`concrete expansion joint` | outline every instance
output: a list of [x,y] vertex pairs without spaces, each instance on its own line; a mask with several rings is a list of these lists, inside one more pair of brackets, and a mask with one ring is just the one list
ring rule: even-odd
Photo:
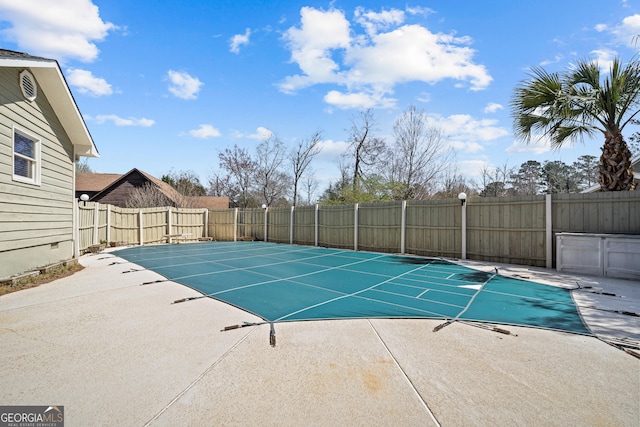
[[197,377],[185,388],[181,391],[164,407],[153,417],[143,425],[146,427],[152,425],[152,423],[161,417],[163,413],[167,411],[170,407],[180,400],[183,396],[197,384],[214,368],[237,348],[242,343],[247,339],[250,334],[254,332],[257,328],[251,328],[246,334],[225,352],[211,364]]
[[415,386],[398,361],[382,338],[370,319],[367,319],[367,321],[371,327],[374,333],[377,337],[401,373],[405,380],[409,385],[414,393],[420,401],[426,411],[431,419],[437,427],[440,427],[441,425],[429,407],[427,403]]

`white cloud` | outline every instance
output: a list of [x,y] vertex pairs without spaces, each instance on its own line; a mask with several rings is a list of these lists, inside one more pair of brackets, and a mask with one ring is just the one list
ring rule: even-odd
[[77,87],[80,93],[96,96],[100,96],[111,95],[113,92],[111,85],[104,79],[93,76],[91,72],[86,70],[72,68],[67,70],[67,76],[69,81],[72,86]]
[[552,64],[556,64],[561,62],[564,58],[564,56],[560,54],[554,56],[554,59],[541,61],[539,65],[543,67],[545,67]]
[[608,28],[609,27],[605,24],[598,24],[593,28],[598,32],[602,32],[607,30]]
[[485,145],[491,144],[495,141],[510,134],[507,129],[497,126],[498,121],[494,120],[484,119],[478,120],[469,115],[458,114],[445,117],[437,115],[432,115],[428,117],[428,123],[441,129],[451,145],[454,149],[470,153],[480,152],[484,150]]
[[388,98],[397,84],[416,81],[434,84],[446,79],[456,80],[460,86],[478,90],[486,88],[492,80],[485,67],[473,62],[474,50],[469,47],[470,38],[431,32],[421,25],[404,25],[405,12],[395,9],[374,12],[361,8],[356,8],[355,19],[365,30],[365,34],[355,34],[343,11],[332,9],[326,11],[309,7],[302,7],[300,26],[288,28],[284,37],[291,52],[291,61],[299,66],[302,73],[288,76],[278,85],[282,92],[289,93],[317,84],[335,84],[347,88],[343,93],[334,89],[325,96],[326,101],[335,101],[340,108],[360,108],[371,100],[380,101],[376,106],[390,107],[395,104]]
[[353,65],[349,72],[350,80],[354,82],[363,81],[373,86],[390,90],[398,83],[413,81],[421,81],[433,84],[445,79],[453,79],[459,82],[470,81],[472,90],[484,89],[493,79],[488,75],[484,66],[475,64],[471,61],[474,51],[466,46],[460,45],[468,43],[468,39],[439,34],[433,34],[427,29],[418,25],[405,25],[391,32],[379,34],[374,37],[371,44],[364,46],[355,46],[347,52],[345,62]]
[[130,126],[149,127],[155,124],[155,120],[144,118],[123,118],[116,115],[110,114],[112,115],[99,115],[95,117],[88,116],[84,117],[93,121],[98,124],[103,124],[109,121],[118,126]]
[[545,137],[541,135],[533,135],[530,142],[528,143],[524,141],[514,141],[512,145],[508,147],[505,151],[508,153],[524,153],[543,154],[552,150],[549,140]]
[[248,138],[260,140],[265,140],[269,138],[274,135],[273,131],[264,127],[258,127],[255,133],[253,134],[247,135]]
[[244,138],[254,139],[263,141],[269,138],[275,134],[272,131],[264,127],[258,127],[255,132],[251,134],[246,134],[238,131],[232,132],[232,137],[239,139]]
[[23,50],[31,54],[57,59],[63,62],[67,59],[75,59],[86,62],[94,61],[98,56],[99,51],[95,43],[104,40],[110,31],[116,29],[115,25],[109,22],[105,22],[99,17],[99,8],[89,0],[32,0],[28,1],[0,0],[0,21],[10,22],[9,26],[0,30],[3,36],[13,41]]
[[610,70],[613,63],[614,59],[617,55],[615,51],[610,50],[606,49],[602,49],[600,50],[594,50],[590,52],[592,56],[594,56],[597,62],[602,73],[608,73]]
[[318,145],[321,150],[318,156],[326,160],[337,160],[340,156],[346,152],[349,146],[349,143],[344,141],[322,140]]
[[233,36],[230,40],[230,52],[238,54],[240,50],[240,46],[249,44],[249,40],[251,32],[250,28],[246,28],[245,34],[237,34]]
[[194,137],[203,139],[221,136],[221,132],[216,128],[209,124],[202,124],[196,129],[189,131],[189,135]]
[[504,108],[503,105],[496,103],[488,103],[484,110],[485,113],[494,113]]
[[427,16],[432,14],[435,13],[434,10],[427,7],[417,6],[413,7],[407,6],[406,9],[407,13],[411,14],[412,15],[420,15]]
[[405,21],[404,11],[393,9],[387,11],[383,10],[379,13],[371,11],[367,11],[364,7],[356,7],[355,14],[356,21],[364,28],[368,35],[373,36],[380,30],[387,29],[394,25],[398,25]]
[[619,42],[631,48],[636,48],[640,42],[639,38],[640,32],[640,14],[634,14],[623,19],[621,24],[611,29],[611,31]]
[[324,100],[327,104],[343,109],[364,109],[379,106],[383,108],[387,107],[391,107],[395,105],[396,100],[392,98],[387,98],[380,96],[377,94],[368,94],[363,92],[347,93],[342,93],[335,90],[331,90],[325,95]]
[[427,92],[423,92],[417,96],[416,99],[416,100],[420,102],[427,103],[431,102],[431,94]]
[[491,166],[487,160],[463,160],[455,163],[458,169],[464,176],[472,179],[476,178],[480,178],[482,175],[482,171],[487,168],[490,168]]
[[179,98],[187,100],[196,99],[199,92],[203,84],[198,78],[190,76],[188,73],[169,70],[167,74],[170,82],[169,91],[174,95]]
[[300,28],[292,27],[286,31],[284,37],[291,51],[291,61],[297,63],[304,75],[286,77],[280,85],[281,90],[286,93],[292,93],[301,88],[318,83],[327,82],[333,82],[339,80],[338,75],[339,66],[332,58],[332,50],[339,49],[346,49],[351,43],[350,24],[346,19],[343,13],[334,9],[327,12],[309,7],[302,7],[301,12],[301,23]]

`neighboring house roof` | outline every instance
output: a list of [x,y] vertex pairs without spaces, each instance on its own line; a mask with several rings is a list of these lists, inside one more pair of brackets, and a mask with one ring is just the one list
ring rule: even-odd
[[176,201],[182,195],[177,191],[169,184],[145,172],[138,170],[134,168],[130,173],[134,171],[138,171],[140,173],[150,181],[156,185],[164,195],[172,201]]
[[87,193],[92,192],[96,193],[99,192],[122,176],[121,174],[93,173],[78,173],[76,176],[76,193]]
[[[138,181],[136,186],[140,187],[146,183],[150,183],[158,188],[161,193],[170,201],[174,203],[180,201],[184,202],[184,196],[182,195],[169,184],[141,170],[135,168],[122,175],[116,174],[82,173],[77,174],[76,179],[76,197],[83,193],[89,194],[91,201],[100,201],[119,187],[120,197],[122,197],[122,192],[126,185],[130,185],[134,181]],[[226,209],[229,207],[229,197],[199,196],[190,199],[188,204],[193,208]],[[119,203],[110,201],[106,203]],[[140,181],[140,176],[142,179],[142,184]],[[114,196],[109,196],[112,200]]]
[[43,91],[70,139],[73,145],[76,156],[99,157],[98,151],[88,130],[59,65],[56,60],[33,56],[28,54],[4,49],[0,49],[0,67],[24,68],[30,70],[37,82],[39,88]]
[[[89,173],[77,175],[85,175],[80,178],[89,185],[97,187],[100,181],[105,184],[90,195],[91,191],[87,185],[86,191],[90,196],[90,201],[100,201],[104,198],[112,199],[114,196],[109,196],[113,191],[124,185],[131,185],[131,181],[137,181],[137,184],[133,184],[134,187],[140,187],[146,183],[150,183],[157,187],[163,195],[167,197],[170,201],[176,200],[179,194],[168,184],[156,178],[151,175],[136,168],[134,168],[126,173],[121,175],[115,174],[95,174]],[[76,181],[76,194],[80,193],[80,185]],[[125,200],[119,200],[120,203],[113,201],[109,201],[108,203],[122,204]],[[123,189],[119,189],[120,194],[119,198],[123,197],[122,193]],[[142,177],[142,183],[139,181]]]
[[[640,180],[640,172],[638,169],[640,166],[640,155],[633,157],[631,161],[634,172],[633,170],[634,180],[636,181]],[[599,183],[598,183],[580,192],[583,193],[590,193],[597,192],[601,190],[601,187]]]
[[229,208],[229,201],[228,197],[206,196],[196,196],[194,204],[198,208],[205,208],[213,210],[220,210]]

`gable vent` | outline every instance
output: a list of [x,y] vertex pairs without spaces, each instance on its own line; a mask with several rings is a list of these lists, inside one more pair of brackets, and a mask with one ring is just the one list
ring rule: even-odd
[[34,78],[30,72],[25,70],[20,73],[20,86],[24,97],[30,101],[34,101],[37,96],[37,88],[36,83]]

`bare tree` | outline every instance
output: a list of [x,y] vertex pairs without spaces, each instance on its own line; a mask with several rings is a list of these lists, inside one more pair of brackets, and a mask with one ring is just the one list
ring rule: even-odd
[[233,149],[226,148],[218,154],[220,168],[227,172],[230,177],[231,187],[236,189],[236,194],[229,194],[229,196],[238,207],[244,208],[248,207],[251,202],[250,190],[253,176],[256,168],[256,163],[247,150],[234,145]]
[[300,180],[315,156],[320,153],[321,149],[320,144],[322,137],[322,131],[315,131],[309,140],[304,139],[300,140],[290,153],[289,157],[293,170],[293,205],[296,206],[298,202],[298,188]]
[[506,162],[503,166],[494,168],[484,166],[481,171],[481,184],[483,188],[479,195],[482,197],[499,197],[508,195],[507,180],[512,173]]
[[169,184],[183,196],[191,197],[202,196],[206,195],[206,191],[199,178],[195,172],[190,170],[188,171],[181,171],[177,172],[172,170],[169,173],[162,176],[161,180]]
[[76,174],[81,173],[93,173],[93,170],[88,163],[88,158],[84,157],[83,160],[77,161],[75,164],[75,170]]
[[318,188],[318,184],[313,175],[311,172],[305,176],[304,185],[306,196],[306,204],[309,205],[313,204],[314,196]]
[[393,180],[400,184],[398,197],[404,200],[409,199],[425,199],[436,185],[438,178],[451,162],[453,155],[453,150],[447,145],[440,128],[429,125],[426,114],[414,106],[409,106],[394,123],[395,144],[390,153],[391,160],[389,169],[393,175]]
[[177,172],[172,170],[169,173],[162,176],[161,180],[171,186],[173,190],[169,193],[170,197],[173,202],[172,205],[181,208],[194,208],[199,206],[199,202],[198,197],[206,195],[206,191],[200,182],[199,178],[195,172],[191,171],[181,171]]
[[143,185],[144,186],[133,188],[130,192],[124,204],[125,208],[145,208],[154,207],[171,206],[175,204],[155,185],[148,182]]
[[350,155],[347,153],[343,153],[339,158],[337,162],[339,170],[340,176],[338,183],[341,187],[345,187],[351,184],[353,175],[353,167],[349,163],[349,159]]
[[439,191],[432,196],[434,199],[457,198],[460,192],[464,192],[469,196],[477,194],[476,184],[473,180],[466,178],[459,173],[457,169],[452,167],[453,168],[447,168],[443,173],[439,182]]
[[231,175],[229,173],[223,174],[219,172],[215,172],[209,178],[208,195],[221,197],[236,194],[238,193],[237,189],[233,186],[232,181]]
[[284,198],[289,187],[290,177],[280,169],[284,161],[285,153],[285,148],[283,142],[273,135],[263,141],[256,149],[256,166],[254,175],[255,177],[256,191],[266,206],[272,206],[276,200]]
[[358,194],[360,183],[366,175],[367,169],[375,165],[380,155],[386,152],[386,145],[383,139],[375,136],[377,131],[375,118],[372,109],[368,109],[361,112],[359,116],[352,119],[349,134],[349,139],[350,143],[349,150],[349,155],[353,157],[353,168],[352,185],[354,194]]

